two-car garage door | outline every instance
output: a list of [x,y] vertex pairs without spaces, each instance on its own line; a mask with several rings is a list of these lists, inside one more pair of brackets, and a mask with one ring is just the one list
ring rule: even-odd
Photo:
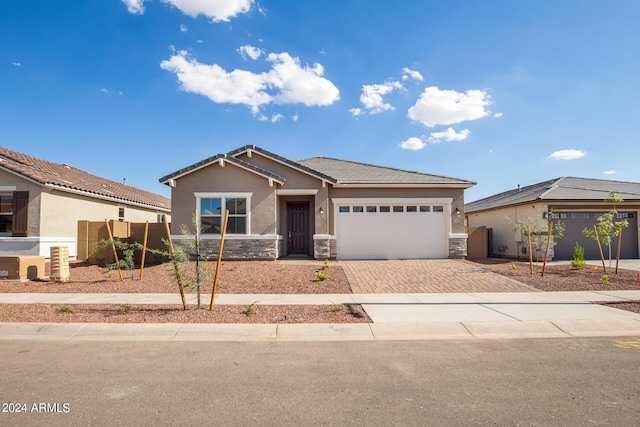
[[338,259],[405,259],[448,258],[448,231],[449,205],[441,202],[429,203],[424,202],[386,203],[371,201],[352,201],[336,205],[336,250]]

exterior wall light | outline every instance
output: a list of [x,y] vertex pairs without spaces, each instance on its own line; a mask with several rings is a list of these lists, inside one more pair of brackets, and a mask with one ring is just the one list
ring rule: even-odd
[[324,208],[322,206],[319,208],[319,212],[321,216],[322,215],[324,214]]

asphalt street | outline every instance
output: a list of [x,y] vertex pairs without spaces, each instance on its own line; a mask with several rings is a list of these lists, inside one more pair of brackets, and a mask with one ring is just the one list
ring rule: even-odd
[[28,340],[2,341],[0,348],[0,401],[3,405],[0,420],[1,426],[110,425],[295,425],[448,425],[636,425],[640,416],[640,341],[639,337],[601,338],[352,342],[128,342],[118,341],[84,342]]

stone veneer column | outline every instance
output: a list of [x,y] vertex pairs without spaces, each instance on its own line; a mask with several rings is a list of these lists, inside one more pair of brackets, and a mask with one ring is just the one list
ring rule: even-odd
[[453,235],[449,237],[449,258],[465,258],[467,255],[467,234],[459,234],[457,235]]
[[330,258],[330,247],[331,235],[317,234],[313,236],[314,246],[314,259],[321,260],[326,260]]

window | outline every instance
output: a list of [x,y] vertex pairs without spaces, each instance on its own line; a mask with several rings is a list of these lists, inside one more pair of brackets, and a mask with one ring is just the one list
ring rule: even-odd
[[363,206],[353,206],[353,212],[356,213],[360,213],[364,211]]
[[630,218],[630,219],[634,218],[634,213],[616,213],[616,218],[619,219]]
[[565,213],[555,213],[555,211],[552,215],[552,219],[565,219],[567,218],[567,214]]
[[389,213],[391,211],[390,206],[380,206],[380,212]]
[[395,213],[404,212],[404,206],[393,206],[393,212]]
[[119,206],[118,211],[118,218],[119,222],[124,222],[125,218],[125,207],[121,206]]
[[6,233],[10,234],[12,230],[13,214],[13,195],[2,194],[4,195],[0,195],[0,233]]
[[420,212],[429,212],[431,211],[431,207],[429,206],[420,206]]
[[342,213],[349,213],[350,211],[350,206],[340,206],[339,208],[339,212]]
[[407,206],[406,209],[407,212],[417,212],[417,206]]
[[377,212],[377,206],[367,206],[366,208],[366,212],[370,213],[374,213]]
[[[571,213],[571,218],[574,219],[588,219],[590,218],[590,214],[588,213]],[[596,217],[597,219],[597,216]]]
[[221,234],[222,230],[223,212],[228,210],[229,214],[226,232],[230,234],[247,234],[247,203],[248,199],[243,197],[204,197],[199,199],[200,206],[199,211],[202,234]]
[[437,206],[433,206],[433,212],[444,212],[444,207],[440,205],[435,205]]

